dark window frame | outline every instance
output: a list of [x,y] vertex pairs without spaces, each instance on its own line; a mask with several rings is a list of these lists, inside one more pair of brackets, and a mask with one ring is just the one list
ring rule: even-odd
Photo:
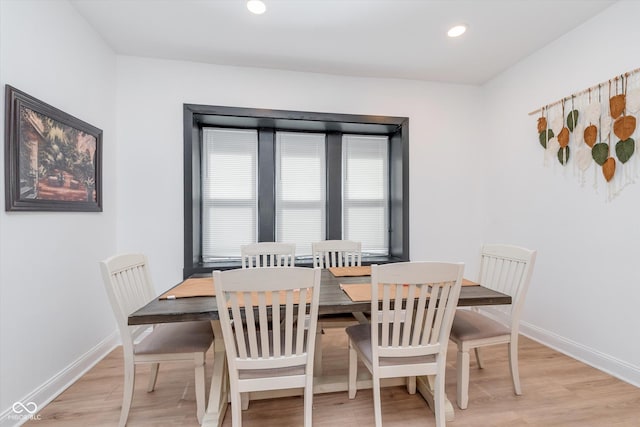
[[[202,127],[213,127],[258,129],[258,190],[259,194],[258,213],[258,241],[273,241],[275,237],[275,131],[322,132],[326,134],[327,178],[327,202],[326,229],[327,239],[341,239],[342,229],[342,173],[341,169],[342,137],[343,133],[378,135],[388,135],[389,142],[389,256],[364,258],[363,264],[409,261],[409,119],[405,117],[376,116],[310,112],[183,104],[184,144],[184,260],[183,277],[210,272],[215,269],[239,268],[240,262],[231,261],[203,263],[201,255],[202,224],[201,219],[201,171]],[[307,265],[298,261],[295,265]]]

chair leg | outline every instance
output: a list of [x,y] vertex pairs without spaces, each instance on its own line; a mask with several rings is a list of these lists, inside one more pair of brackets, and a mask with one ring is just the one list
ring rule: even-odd
[[122,406],[120,419],[119,422],[119,427],[124,427],[127,422],[128,416],[132,402],[135,380],[135,364],[132,357],[130,358],[125,356],[124,367],[124,385]]
[[206,408],[205,399],[205,370],[204,366],[205,362],[205,352],[201,353],[197,353],[194,358],[195,370],[195,386],[197,419],[199,424],[202,424],[202,422]]
[[479,369],[484,369],[482,357],[481,356],[480,349],[481,348],[478,347],[474,348],[474,351],[477,363]]
[[412,395],[416,393],[416,376],[406,377],[406,382],[407,392]]
[[351,346],[351,343],[349,343],[349,361],[348,384],[348,399],[354,399],[356,395],[357,391],[357,385],[356,381],[357,377],[357,366],[358,358],[356,350]]
[[444,427],[446,423],[445,404],[445,374],[444,369],[440,369],[435,379],[434,392],[434,410],[436,425],[436,427]]
[[319,321],[317,325],[315,340],[314,371],[314,376],[321,376],[323,371],[322,364],[322,360],[323,356],[322,351],[322,325]]
[[312,416],[313,394],[313,375],[307,375],[304,393],[304,427],[312,427]]
[[381,403],[380,388],[380,379],[377,374],[373,374],[373,382],[372,386],[373,390],[374,407],[375,427],[382,427]]
[[241,406],[242,410],[248,410],[249,405],[250,401],[249,394],[248,392],[243,392],[245,393],[241,393]]
[[152,363],[151,366],[150,375],[147,390],[147,392],[153,392],[155,388],[158,373],[159,369],[159,363]]
[[509,355],[510,367],[514,389],[514,392],[517,396],[522,394],[519,376],[518,357],[518,340],[512,340],[509,344]]
[[241,398],[234,380],[230,380],[230,391],[231,409],[232,423],[232,427],[242,427],[242,417],[241,402]]
[[466,409],[468,405],[469,370],[469,355],[468,351],[458,350],[457,357],[457,403],[460,409]]

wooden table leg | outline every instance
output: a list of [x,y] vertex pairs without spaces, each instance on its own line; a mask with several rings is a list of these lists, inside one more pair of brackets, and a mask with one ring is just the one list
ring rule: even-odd
[[[432,376],[420,376],[422,377],[417,377],[416,382],[417,390],[423,397],[431,409],[434,410],[434,382],[435,378]],[[445,417],[446,421],[454,421],[454,412],[453,405],[452,405],[445,393]]]
[[211,322],[214,335],[213,351],[214,350],[213,370],[210,389],[209,400],[202,424],[203,427],[218,427],[222,425],[224,417],[228,404],[228,389],[229,383],[226,356],[223,337],[220,322],[217,320]]

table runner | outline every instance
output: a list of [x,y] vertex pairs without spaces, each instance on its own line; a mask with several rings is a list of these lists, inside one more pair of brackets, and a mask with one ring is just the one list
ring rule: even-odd
[[159,300],[194,297],[208,297],[215,296],[215,289],[212,277],[201,277],[199,278],[188,278],[180,284],[163,294],[159,298]]
[[[340,284],[340,288],[346,293],[353,302],[364,302],[371,301],[371,283],[366,283],[364,284]],[[479,284],[468,280],[463,278],[462,286],[479,286]],[[403,298],[406,298],[408,294],[408,286],[405,286],[403,290]],[[378,298],[381,300],[383,296],[382,293],[382,288],[380,288]]]

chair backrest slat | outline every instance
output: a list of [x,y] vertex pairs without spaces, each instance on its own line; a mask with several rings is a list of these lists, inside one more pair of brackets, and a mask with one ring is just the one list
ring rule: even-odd
[[[266,355],[270,354],[269,329],[269,324],[267,314],[267,310],[266,293],[262,292],[257,294],[258,298],[259,326],[261,345],[261,355]],[[269,292],[270,296],[274,292]],[[271,330],[275,330],[279,328],[274,328]]]
[[[254,317],[254,313],[253,309],[246,309],[246,304],[251,304],[251,300],[252,300],[250,292],[243,292],[243,300],[245,307],[246,322],[247,326],[248,335],[247,339],[249,344],[249,354],[251,358],[259,358],[257,336],[256,329],[256,325]],[[234,319],[234,323],[242,322],[242,318],[237,318],[239,319]]]
[[402,341],[401,345],[405,347],[410,345],[410,340],[412,335],[411,332],[414,327],[414,306],[416,295],[415,296],[416,288],[415,284],[408,284],[408,292],[406,300],[406,306],[402,313],[404,322],[404,328],[406,328],[408,332],[403,334]]
[[425,319],[424,324],[420,325],[422,333],[421,334],[420,345],[427,345],[430,341],[431,333],[431,329],[430,325],[433,325],[436,312],[437,302],[437,298],[431,298],[432,293],[433,294],[437,295],[437,290],[435,290],[431,287],[422,285],[421,287],[426,298],[427,294],[429,296],[429,300],[427,306],[427,310],[425,314]]
[[416,306],[415,320],[414,322],[415,326],[412,332],[410,345],[415,346],[421,345],[422,332],[426,318],[425,314],[426,310],[425,309],[427,301],[428,287],[422,286],[419,287],[418,302]]
[[446,352],[446,345],[459,295],[464,265],[459,263],[409,262],[372,266],[372,314],[371,331],[373,358],[376,364],[379,357],[404,357],[425,355]]
[[[243,322],[239,322],[233,326],[236,330],[237,341],[237,349],[241,358],[247,358],[247,347],[245,341],[245,335],[248,335],[248,331],[245,331],[244,324]],[[231,307],[234,319],[241,319],[242,317],[240,308],[241,304],[239,303],[238,294],[234,293],[229,293],[229,304]]]
[[[296,331],[297,329],[296,340],[296,349],[294,353],[299,354],[303,352],[303,347],[305,343],[305,323],[307,315],[306,310],[305,304],[299,303],[298,305],[297,322]],[[299,302],[306,301],[307,294],[308,288],[301,288],[299,292]]]
[[344,240],[326,240],[312,243],[313,267],[323,268],[360,266],[362,257],[361,252],[361,243],[359,242]]
[[403,326],[404,320],[403,312],[402,308],[403,286],[402,284],[395,286],[395,291],[394,300],[396,303],[393,309],[392,331],[392,335],[391,346],[397,347],[400,342],[401,326]]
[[312,365],[308,355],[313,349],[317,320],[320,277],[320,269],[313,269],[294,267],[257,267],[223,272],[214,271],[214,283],[216,287],[216,298],[230,369],[254,369],[277,368],[289,366]]
[[[280,325],[280,310],[281,306],[280,299],[280,292],[273,292],[272,297],[272,309],[273,325]],[[281,343],[281,328],[274,328],[273,331],[273,357],[280,357],[281,355],[282,344]]]
[[284,356],[291,356],[293,352],[293,326],[294,312],[293,297],[293,293],[287,293],[286,298],[286,305],[285,328],[285,349]]

